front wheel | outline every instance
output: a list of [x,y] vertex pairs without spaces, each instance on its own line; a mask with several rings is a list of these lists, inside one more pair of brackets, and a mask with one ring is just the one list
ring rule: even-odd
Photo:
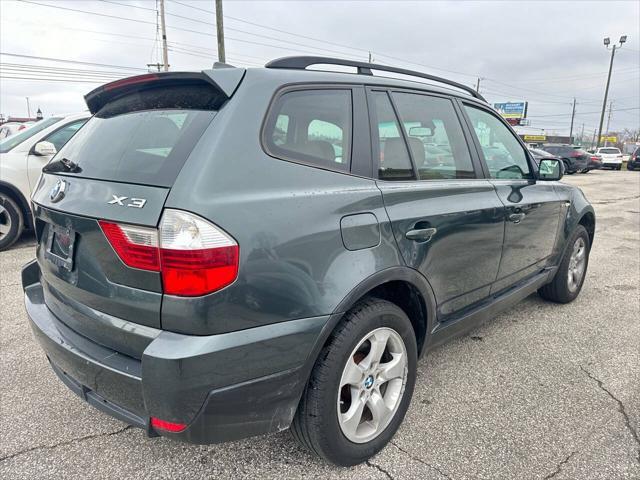
[[404,311],[394,304],[382,299],[370,298],[361,302],[346,314],[319,355],[293,421],[291,429],[294,438],[311,452],[337,465],[350,466],[364,462],[377,453],[390,441],[402,422],[411,400],[416,376],[417,348],[415,334],[411,323]]
[[589,236],[586,230],[582,225],[578,225],[568,244],[567,248],[554,278],[552,282],[540,288],[538,292],[544,299],[560,303],[568,303],[574,300],[580,293],[587,271],[590,249],[590,241]]
[[0,192],[0,251],[7,249],[20,237],[24,226],[24,218],[21,210],[13,199]]

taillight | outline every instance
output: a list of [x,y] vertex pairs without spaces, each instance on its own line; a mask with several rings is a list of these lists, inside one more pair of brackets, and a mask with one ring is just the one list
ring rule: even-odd
[[160,271],[160,259],[158,247],[158,235],[155,229],[113,223],[101,220],[99,223],[106,237],[113,248],[122,261],[128,266],[144,270],[156,271]]
[[218,227],[191,213],[166,209],[161,220],[159,230],[103,221],[99,223],[106,237],[123,263],[131,267],[145,270],[161,272],[164,293],[179,296],[199,296],[214,292],[232,283],[237,278],[239,259],[239,246],[234,239]]
[[218,290],[232,283],[238,275],[239,247],[233,238],[214,225],[190,213],[174,210],[165,210],[160,225],[160,250],[164,293],[183,296],[198,296]]

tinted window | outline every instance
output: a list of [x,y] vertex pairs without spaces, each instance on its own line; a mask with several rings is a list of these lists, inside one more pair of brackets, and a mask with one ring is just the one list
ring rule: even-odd
[[600,148],[599,151],[599,153],[608,154],[619,154],[621,153],[619,149],[615,148]]
[[62,148],[47,167],[48,171],[65,171],[62,167],[58,168],[60,159],[65,158],[76,164],[78,168],[74,174],[82,177],[124,182],[139,183],[160,186],[171,186],[195,144],[211,121],[216,112],[209,111],[182,110],[147,110],[102,117],[100,112],[90,119]]
[[275,103],[273,113],[266,126],[264,136],[266,146],[270,153],[281,158],[310,164],[326,168],[349,171],[351,147],[352,100],[350,90],[303,90],[283,94]]
[[513,133],[498,119],[491,114],[477,108],[464,105],[482,149],[483,153],[491,178],[504,179],[516,179],[531,178],[530,170],[525,151]]
[[450,100],[437,97],[406,93],[394,93],[393,97],[402,123],[405,130],[420,179],[475,178],[471,157],[455,110]]
[[40,121],[19,133],[9,137],[0,142],[0,153],[5,153],[16,147],[18,145],[31,137],[37,133],[61,120],[59,117],[53,117]]
[[71,123],[54,132],[43,139],[55,145],[57,151],[59,151],[68,141],[80,128],[88,119],[83,119],[78,121]]
[[409,180],[415,178],[409,154],[404,140],[401,134],[400,127],[389,99],[387,92],[372,92],[373,104],[373,111],[374,121],[377,126],[378,141],[376,142],[379,149],[377,156],[379,160],[378,178],[385,180]]

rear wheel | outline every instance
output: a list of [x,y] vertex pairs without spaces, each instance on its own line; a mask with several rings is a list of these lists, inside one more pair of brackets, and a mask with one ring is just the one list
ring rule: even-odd
[[370,298],[361,302],[346,314],[319,355],[295,416],[291,429],[294,438],[311,452],[337,465],[349,466],[364,462],[384,448],[400,426],[410,403],[416,376],[417,350],[414,330],[404,311],[394,304],[385,300]]
[[588,234],[586,230],[582,225],[578,225],[569,243],[553,281],[538,290],[540,296],[548,300],[560,303],[568,303],[574,300],[580,293],[585,277],[587,271],[590,248],[590,242]]
[[616,168],[616,170],[620,171],[622,169],[622,165],[618,165]]
[[22,232],[24,224],[24,220],[22,212],[13,199],[2,193],[0,193],[0,251],[7,249],[17,240]]

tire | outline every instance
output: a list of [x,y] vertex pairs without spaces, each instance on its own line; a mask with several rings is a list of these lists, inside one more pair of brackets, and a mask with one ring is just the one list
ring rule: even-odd
[[[579,294],[585,279],[588,266],[589,255],[591,246],[588,233],[582,225],[578,225],[567,245],[557,272],[552,282],[542,287],[538,290],[539,295],[544,299],[558,303],[568,303],[574,300]],[[572,257],[576,248],[582,244],[583,252],[583,263],[580,267],[575,263]],[[575,271],[579,268],[581,272],[579,278],[576,278]],[[570,267],[574,273],[572,283],[569,273]]]
[[616,168],[616,170],[620,171],[622,169],[622,165],[618,165]]
[[[416,377],[417,349],[415,333],[411,323],[404,311],[394,304],[385,300],[370,297],[360,302],[344,316],[319,354],[302,397],[291,427],[292,436],[304,447],[314,454],[334,464],[341,466],[351,466],[364,462],[385,447],[402,423],[412,397]],[[368,337],[382,338],[389,333],[379,367],[401,361],[402,355],[399,341],[404,345],[405,366],[394,369],[399,376],[386,382],[373,379],[366,367],[371,358],[375,358]],[[394,407],[377,429],[369,430],[375,417],[368,406],[375,404],[374,398],[380,399],[383,395],[386,403],[390,397]],[[352,365],[356,381],[344,383],[348,365]],[[363,399],[364,409],[358,409],[352,398],[354,394]],[[355,422],[347,423],[350,411],[361,411],[360,416],[354,415]],[[394,403],[394,395],[399,395]]]
[[21,235],[24,225],[24,217],[21,210],[12,198],[3,193],[0,193],[0,252],[10,247]]

